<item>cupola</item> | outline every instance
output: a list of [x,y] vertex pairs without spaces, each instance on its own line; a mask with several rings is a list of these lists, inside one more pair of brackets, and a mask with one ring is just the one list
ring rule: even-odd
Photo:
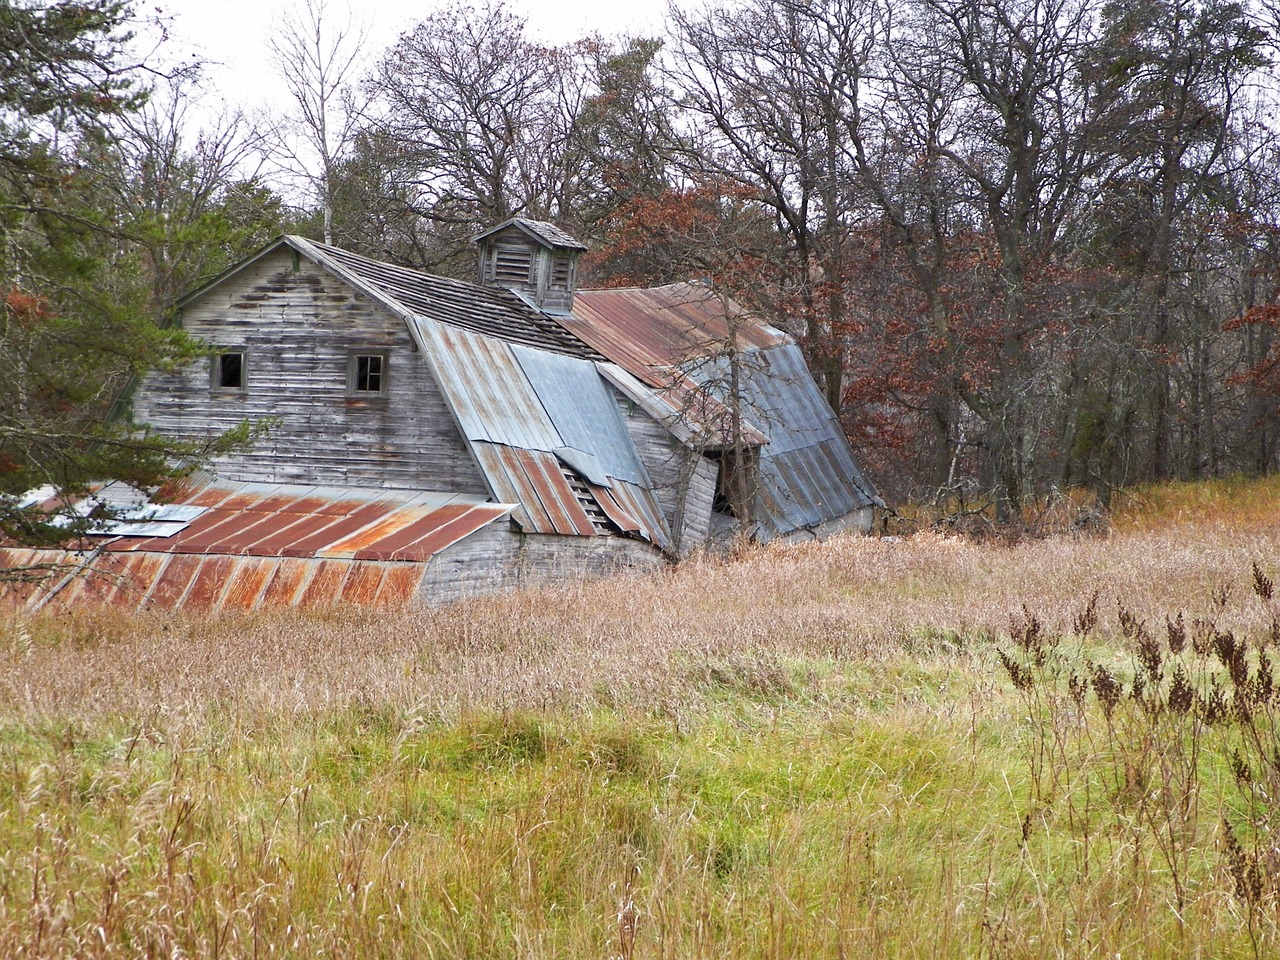
[[512,218],[474,237],[479,247],[479,282],[485,286],[505,287],[519,293],[547,313],[569,314],[572,310],[578,257],[587,247],[550,223],[522,218]]

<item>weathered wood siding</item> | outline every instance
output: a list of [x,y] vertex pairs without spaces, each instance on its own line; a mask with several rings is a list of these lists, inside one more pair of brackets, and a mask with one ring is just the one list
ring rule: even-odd
[[[217,475],[233,480],[375,486],[488,495],[487,487],[464,444],[429,369],[401,319],[308,260],[284,248],[209,291],[184,309],[183,326],[192,336],[221,347],[247,350],[247,389],[241,394],[212,390],[208,360],[198,361],[177,374],[148,376],[134,395],[134,418],[169,434],[191,436],[204,431],[221,431],[246,419],[278,418],[278,424],[254,447],[214,463]],[[386,397],[348,397],[347,362],[352,352],[386,354]]]
[[654,492],[674,537],[679,557],[687,556],[693,550],[706,545],[710,534],[711,514],[714,501],[718,467],[714,462],[679,443],[667,428],[651,416],[622,397],[617,397],[631,438],[654,486]]
[[644,541],[621,536],[573,537],[522,533],[503,523],[495,523],[453,545],[433,558],[419,583],[417,598],[419,602],[430,605],[522,587],[537,586],[611,576],[619,573],[652,571],[665,566],[666,561],[657,549]]

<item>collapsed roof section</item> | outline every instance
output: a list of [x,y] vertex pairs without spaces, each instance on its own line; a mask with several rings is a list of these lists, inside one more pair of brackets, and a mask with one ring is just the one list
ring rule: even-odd
[[[39,587],[11,587],[4,599],[38,607],[50,602],[96,601],[130,609],[240,610],[290,606],[326,606],[342,602],[403,603],[412,598],[433,558],[512,512],[514,506],[456,494],[261,483],[228,483],[205,479],[171,491],[165,505],[147,504],[136,509],[183,516],[183,520],[155,521],[147,530],[108,522],[100,532],[85,537],[76,550],[49,551],[0,546],[0,563],[15,568],[41,564],[57,567],[62,576],[48,579]],[[95,499],[116,503],[128,488],[116,483],[95,494]]]
[[[683,442],[713,450],[726,444],[726,413],[736,405],[742,442],[750,446],[760,441],[757,516],[764,539],[816,527],[872,505],[884,505],[872,485],[861,472],[840,423],[813,380],[798,345],[784,332],[750,318],[732,299],[716,295],[703,283],[682,283],[647,289],[578,291],[573,320],[562,320],[566,328],[644,385],[661,393],[668,408],[664,421],[686,422],[683,433],[671,428]],[[618,388],[635,392],[639,387],[601,367]],[[730,385],[735,378],[739,383],[737,404]]]
[[519,503],[512,517],[525,532],[593,536],[616,532],[637,536],[669,552],[671,539],[648,476],[635,451],[623,419],[592,362],[510,343],[420,316],[414,325],[440,387],[496,499]]

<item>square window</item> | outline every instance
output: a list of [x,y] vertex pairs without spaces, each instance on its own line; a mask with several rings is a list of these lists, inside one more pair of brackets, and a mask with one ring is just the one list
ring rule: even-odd
[[223,351],[212,357],[211,382],[213,389],[219,390],[243,392],[246,388],[247,378],[247,359],[244,351]]
[[377,353],[351,354],[349,359],[348,374],[348,393],[354,396],[383,396],[386,392],[386,379],[388,360],[385,354]]

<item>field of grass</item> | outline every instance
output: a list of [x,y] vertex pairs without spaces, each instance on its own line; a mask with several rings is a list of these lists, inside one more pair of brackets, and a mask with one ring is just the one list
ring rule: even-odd
[[[926,533],[898,542],[854,538],[756,551],[733,561],[695,560],[665,575],[479,599],[428,612],[343,610],[204,619],[79,613],[31,617],[0,626],[0,957],[439,957],[443,958],[1254,957],[1280,954],[1280,694],[1272,685],[1280,596],[1268,596],[1280,570],[1280,511],[1257,508],[1271,487],[1238,485],[1228,491],[1149,491],[1121,506],[1111,535],[986,545]],[[1196,496],[1213,501],[1212,523],[1197,518]]]

